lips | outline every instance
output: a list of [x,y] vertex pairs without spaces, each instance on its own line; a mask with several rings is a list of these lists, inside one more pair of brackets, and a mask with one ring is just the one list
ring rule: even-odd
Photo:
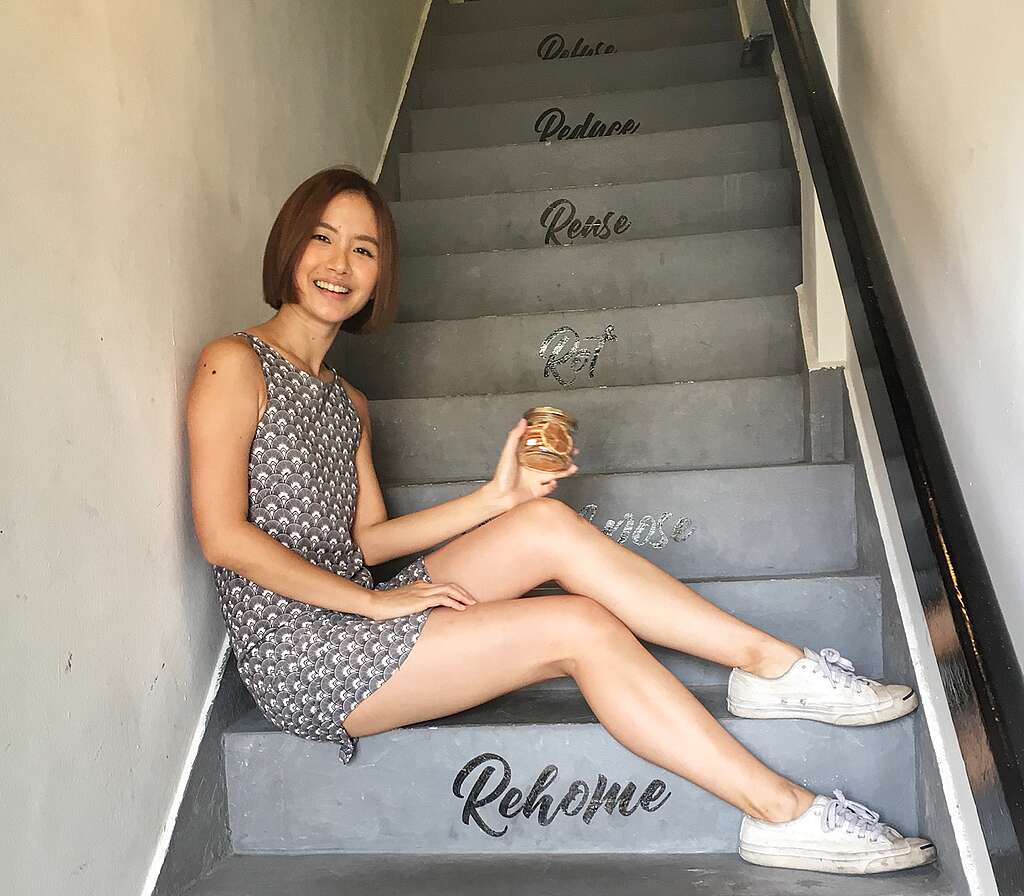
[[341,296],[351,294],[351,287],[325,280],[314,280],[314,286],[321,291],[332,295]]

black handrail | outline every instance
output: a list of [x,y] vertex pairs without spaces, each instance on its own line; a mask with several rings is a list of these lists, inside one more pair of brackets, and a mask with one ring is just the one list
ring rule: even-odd
[[1000,892],[1007,894],[1024,892],[1024,774],[1024,680],[962,494],[926,384],[810,18],[802,0],[766,0],[836,268],[888,474],[942,678]]

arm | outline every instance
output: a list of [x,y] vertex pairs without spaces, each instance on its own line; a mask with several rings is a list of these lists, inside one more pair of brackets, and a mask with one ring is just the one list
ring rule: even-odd
[[197,536],[207,561],[234,570],[257,584],[290,598],[332,610],[369,615],[370,595],[367,589],[310,562],[248,521],[248,457],[266,391],[259,359],[241,337],[224,337],[209,344],[199,356],[189,394],[187,411],[193,515]]
[[499,495],[492,481],[486,483],[471,493],[416,512],[389,519],[372,460],[372,431],[368,401],[361,391],[341,380],[359,415],[362,426],[362,434],[356,455],[358,482],[357,500],[353,525],[353,539],[359,547],[368,565],[374,565],[431,547],[462,533],[510,509],[516,501]]

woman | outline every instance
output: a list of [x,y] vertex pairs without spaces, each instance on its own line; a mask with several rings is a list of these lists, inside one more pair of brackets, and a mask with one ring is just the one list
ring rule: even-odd
[[[209,343],[198,358],[188,406],[194,521],[203,552],[212,565],[240,675],[268,720],[302,737],[339,743],[342,761],[350,762],[357,737],[451,714],[539,681],[570,675],[611,735],[633,752],[698,784],[743,811],[740,854],[754,863],[848,873],[890,870],[932,862],[936,850],[925,840],[904,838],[859,804],[813,794],[762,765],[642,646],[640,637],[732,668],[729,710],[750,718],[801,717],[841,724],[866,724],[903,716],[918,705],[912,689],[869,682],[833,651],[818,654],[784,643],[722,611],[651,563],[609,538],[550,494],[577,466],[555,475],[521,467],[516,456],[524,419],[509,430],[492,479],[471,494],[389,520],[371,458],[371,423],[366,396],[322,362],[338,331],[374,333],[394,321],[397,308],[397,241],[392,215],[374,186],[356,171],[332,167],[309,178],[287,199],[271,230],[264,258],[263,297],[277,312],[269,321]],[[375,586],[366,566],[414,554],[451,538],[443,547],[410,563],[396,576]],[[538,584],[558,581],[567,593],[516,600]]]

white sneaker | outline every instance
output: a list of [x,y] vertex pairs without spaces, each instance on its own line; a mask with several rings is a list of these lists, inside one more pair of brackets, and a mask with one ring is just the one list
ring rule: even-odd
[[899,718],[915,710],[919,701],[913,689],[904,685],[888,685],[854,674],[854,665],[832,648],[825,648],[819,654],[805,648],[805,657],[799,660],[782,676],[772,679],[760,677],[739,669],[733,669],[729,679],[727,705],[732,714],[740,717],[762,719],[809,719],[845,726],[869,725]]
[[846,800],[842,791],[835,790],[835,798],[818,795],[807,811],[792,822],[768,823],[744,815],[740,832],[739,855],[749,863],[765,866],[818,871],[841,874],[867,874],[905,869],[935,862],[937,855],[934,845],[925,838],[906,838],[893,828],[880,822],[879,815],[860,804]]

